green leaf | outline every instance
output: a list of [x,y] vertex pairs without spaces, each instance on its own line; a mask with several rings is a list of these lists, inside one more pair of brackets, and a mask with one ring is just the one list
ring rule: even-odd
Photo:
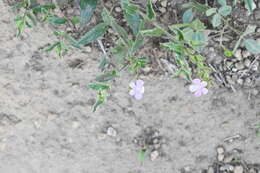
[[143,44],[144,43],[144,39],[142,35],[140,34],[139,33],[136,37],[136,38],[132,45],[131,49],[129,49],[129,55],[131,55],[135,53]]
[[101,23],[97,25],[89,31],[83,35],[81,39],[78,41],[78,45],[85,45],[95,41],[100,37],[104,35],[105,34],[107,29],[107,25],[105,23]]
[[114,31],[117,32],[124,42],[129,45],[130,44],[130,40],[128,39],[128,35],[125,29],[116,23],[114,18],[108,14],[110,13],[105,9],[104,9],[102,13],[102,18],[105,23],[113,28]]
[[32,9],[33,10],[33,14],[34,12],[35,14],[47,12],[47,11],[52,10],[56,8],[55,5],[51,4],[49,5],[41,5],[37,6]]
[[80,23],[80,18],[78,16],[74,16],[72,17],[71,18],[71,22],[75,25]]
[[88,87],[94,90],[98,90],[96,91],[101,90],[106,90],[110,89],[110,86],[109,86],[105,84],[89,84]]
[[196,31],[198,32],[194,32],[192,38],[193,43],[197,44],[201,44],[201,46],[195,46],[195,49],[199,52],[201,52],[203,50],[205,42],[206,42],[206,39],[204,33],[200,31]]
[[164,31],[163,30],[158,28],[154,28],[154,29],[143,30],[139,32],[144,36],[157,37],[159,37],[164,34]]
[[97,0],[80,0],[80,25],[83,26],[90,20],[97,6]]
[[160,45],[163,47],[167,48],[172,51],[175,52],[175,53],[180,55],[183,54],[183,45],[178,44],[171,42],[167,42],[169,43],[161,43]]
[[254,2],[253,0],[243,0],[245,1],[245,5],[247,9],[248,9],[250,14],[253,12],[253,8]]
[[67,23],[67,19],[58,17],[51,17],[50,19],[49,17],[49,22],[50,22],[55,25],[58,25]]
[[153,6],[151,0],[147,0],[146,10],[147,16],[150,20],[154,19],[156,16],[155,12],[153,8]]
[[225,49],[227,50],[224,50],[224,54],[228,57],[229,57],[233,56],[233,52],[229,50]]
[[145,159],[146,150],[147,149],[143,148],[139,151],[138,156],[138,158],[139,162],[143,163]]
[[230,6],[223,6],[219,9],[219,13],[223,16],[228,16],[232,11],[232,7]]
[[214,15],[212,21],[212,23],[213,27],[217,27],[221,25],[221,17],[218,13]]
[[104,82],[114,79],[117,75],[117,71],[113,70],[114,71],[103,73],[105,74],[99,75],[97,76],[95,80],[99,82]]
[[57,42],[53,44],[47,48],[44,49],[44,51],[49,52],[53,50],[54,48],[60,44],[59,40],[58,42]]
[[37,20],[33,14],[27,13],[27,17],[30,19],[34,26],[35,25],[37,24]]
[[95,112],[97,110],[98,106],[99,106],[105,103],[107,95],[106,96],[106,92],[103,91],[105,90],[99,90],[98,93],[97,100],[93,107],[93,112]]
[[19,37],[23,31],[25,27],[26,23],[25,19],[19,16],[15,18],[16,28],[17,26],[17,31],[16,36]]
[[217,9],[215,8],[211,8],[206,11],[206,16],[210,16],[217,12]]
[[190,23],[192,21],[193,17],[193,13],[192,9],[189,9],[185,11],[182,18],[184,24],[185,23]]
[[260,52],[260,47],[259,43],[255,40],[251,39],[246,39],[245,41],[244,39],[245,46],[248,51],[253,54],[259,54]]
[[227,4],[226,0],[218,0],[218,3],[222,6],[226,6]]
[[195,1],[193,2],[189,2],[184,4],[183,7],[184,8],[193,8],[197,10],[199,12],[203,13],[207,11],[208,9],[208,7],[207,6],[202,4]]
[[192,39],[192,38],[194,31],[190,28],[186,28],[182,30],[182,32],[184,36],[184,40],[189,41],[193,40]]
[[135,13],[137,14],[131,14],[127,12],[125,12],[125,18],[128,24],[132,30],[135,36],[136,35],[139,33],[139,32],[141,24],[141,19],[139,15],[140,14]]
[[192,28],[196,31],[201,31],[206,29],[206,26],[203,24],[205,23],[203,23],[198,19],[197,19],[193,21],[191,25]]

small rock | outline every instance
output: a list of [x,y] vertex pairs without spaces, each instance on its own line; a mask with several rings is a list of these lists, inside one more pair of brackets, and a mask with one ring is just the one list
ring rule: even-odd
[[224,159],[225,164],[226,163],[230,163],[234,158],[232,155],[228,155],[230,156],[226,156]]
[[244,64],[246,67],[250,67],[251,63],[252,62],[248,59],[247,58],[244,62]]
[[166,12],[166,8],[162,7],[160,7],[159,10],[161,13],[165,13]]
[[158,144],[159,143],[159,139],[158,138],[154,138],[156,139],[153,139],[153,144]]
[[71,27],[67,27],[66,30],[68,32],[72,32],[72,28]]
[[161,147],[161,145],[159,144],[155,144],[154,147],[154,149],[160,149]]
[[251,69],[254,71],[258,71],[259,67],[259,62],[257,60],[256,62],[252,64]]
[[158,157],[159,156],[159,152],[156,150],[155,150],[151,152],[150,157],[151,161],[155,161]]
[[255,88],[251,91],[251,94],[255,96],[258,95],[259,91]]
[[73,121],[72,124],[72,128],[77,129],[80,125],[81,124],[77,121]]
[[242,53],[243,58],[247,58],[247,57],[251,56],[250,52],[246,50],[245,49]]
[[161,3],[162,7],[167,7],[167,0],[163,0]]
[[249,171],[249,173],[257,173],[255,169],[253,168],[252,167]]
[[235,166],[234,171],[234,173],[243,173],[243,167],[241,166]]
[[217,159],[218,157],[218,161],[223,161],[224,159],[224,154],[218,154]]
[[220,147],[217,147],[217,153],[220,154],[224,154],[225,150],[222,146],[218,146]]
[[246,78],[244,82],[244,85],[249,86],[253,85],[252,84],[252,80],[250,78]]
[[234,55],[238,61],[241,61],[242,59],[242,50],[240,49],[238,49],[235,53]]
[[111,28],[109,28],[108,31],[109,33],[113,33],[113,29]]
[[115,11],[118,13],[120,13],[122,11],[121,7],[115,7]]
[[85,48],[86,52],[90,53],[92,50],[93,49],[89,46],[88,46]]
[[239,62],[235,64],[235,67],[239,70],[245,69],[244,68],[244,64],[241,62]]
[[[259,26],[256,30],[257,33],[260,33],[260,28]],[[260,6],[260,1],[259,4]]]
[[213,167],[209,167],[207,171],[207,173],[214,173],[214,168]]
[[237,78],[237,82],[239,85],[243,85],[244,81],[243,79],[239,78],[238,80]]
[[107,131],[107,135],[112,137],[116,137],[117,135],[117,131],[112,127],[108,127]]

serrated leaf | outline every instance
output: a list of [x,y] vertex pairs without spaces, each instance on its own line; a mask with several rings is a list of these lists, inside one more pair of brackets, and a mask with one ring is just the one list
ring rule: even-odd
[[80,25],[83,26],[90,20],[97,6],[97,0],[80,0]]
[[248,51],[253,54],[259,54],[260,52],[260,46],[256,40],[250,39],[246,39],[245,41],[244,39],[245,46]]
[[223,16],[228,16],[232,11],[232,7],[230,6],[223,6],[219,9],[219,13]]
[[100,37],[104,35],[105,34],[107,29],[107,25],[105,23],[101,23],[97,25],[89,31],[83,35],[79,41],[78,40],[78,45],[85,45],[95,41]]
[[114,71],[103,73],[105,74],[99,75],[97,76],[95,80],[99,82],[106,82],[113,79],[117,76],[117,71],[113,70]]
[[214,15],[212,19],[212,23],[213,27],[217,27],[221,25],[221,17],[218,13]]
[[98,90],[96,91],[101,90],[106,90],[110,89],[109,85],[103,84],[89,84],[88,87],[94,90]]
[[211,8],[206,11],[206,16],[210,16],[217,12],[217,9],[215,8]]
[[150,20],[154,19],[156,16],[155,12],[153,8],[152,1],[151,0],[147,0],[146,10],[147,16]]
[[163,33],[164,35],[164,31],[163,30],[158,28],[154,28],[154,29],[143,30],[139,32],[144,36],[156,37],[160,37]]
[[182,20],[184,24],[186,23],[190,23],[192,21],[193,17],[193,13],[192,9],[189,9],[185,11],[183,15]]
[[218,3],[222,6],[226,6],[227,4],[226,0],[218,0]]
[[67,19],[59,17],[51,17],[51,19],[50,17],[48,21],[55,25],[59,25],[67,23]]

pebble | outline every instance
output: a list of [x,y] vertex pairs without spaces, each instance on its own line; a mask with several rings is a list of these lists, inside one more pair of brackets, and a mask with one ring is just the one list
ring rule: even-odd
[[159,10],[161,13],[165,13],[166,12],[166,8],[162,7],[160,7]]
[[255,169],[253,168],[252,167],[249,171],[249,173],[257,173]]
[[214,173],[214,168],[213,167],[209,167],[207,171],[207,173]]
[[242,61],[242,51],[243,50],[239,49],[235,52],[234,57],[235,55],[236,59],[240,61],[241,59]]
[[120,13],[122,11],[121,7],[115,7],[115,11],[118,13]]
[[167,0],[163,0],[161,3],[162,7],[167,7]]
[[223,161],[224,159],[224,154],[218,154],[217,159],[218,157],[218,161]]
[[241,166],[235,166],[234,171],[234,173],[243,173],[243,167]]
[[151,152],[150,157],[151,161],[155,161],[158,157],[159,156],[159,152],[156,150],[155,150]]
[[243,85],[244,82],[243,79],[239,78],[238,80],[237,78],[237,83],[241,85]]
[[243,58],[245,58],[251,56],[250,52],[246,50],[245,49],[242,53]]
[[244,69],[244,64],[241,62],[239,62],[235,64],[235,66],[237,70],[241,70]]
[[256,88],[252,90],[251,93],[251,94],[255,96],[258,95],[259,92]]
[[250,67],[251,63],[252,62],[248,59],[247,58],[244,62],[244,64],[246,67]]
[[217,148],[217,153],[220,154],[224,154],[225,150],[222,146],[218,147]]
[[93,49],[89,46],[88,46],[85,48],[86,52],[90,53],[92,50]]
[[108,127],[107,131],[107,135],[112,137],[116,137],[117,135],[117,131],[112,127]]
[[251,69],[254,71],[258,71],[259,66],[259,62],[257,60],[254,64],[253,62]]

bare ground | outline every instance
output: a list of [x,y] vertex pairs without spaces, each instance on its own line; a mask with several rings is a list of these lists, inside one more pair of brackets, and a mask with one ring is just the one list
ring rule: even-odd
[[[0,28],[0,172],[7,173],[135,173],[143,172],[156,173],[177,173],[184,167],[189,166],[193,172],[200,172],[201,168],[206,168],[214,159],[216,155],[215,148],[219,145],[223,145],[230,150],[235,148],[243,150],[242,157],[249,163],[260,163],[260,138],[256,136],[254,125],[260,122],[260,101],[259,96],[248,100],[247,95],[240,91],[233,93],[225,89],[211,87],[209,94],[204,97],[196,98],[190,94],[184,81],[177,79],[173,79],[150,77],[144,77],[146,92],[142,101],[134,101],[128,94],[128,85],[132,78],[124,73],[116,80],[107,104],[103,106],[95,113],[90,112],[96,94],[86,87],[98,72],[98,64],[101,53],[94,49],[91,54],[72,52],[63,59],[58,59],[54,56],[43,53],[38,48],[56,39],[51,36],[51,31],[48,26],[38,27],[33,30],[27,30],[21,39],[15,38],[15,27],[13,21],[13,15],[1,0],[0,5],[1,13]],[[159,131],[164,141],[160,150],[160,157],[152,162],[147,155],[143,166],[137,161],[137,154],[140,148],[132,141],[145,129],[150,126]],[[81,69],[69,67],[70,62],[76,59],[82,59],[85,63]],[[116,137],[110,137],[104,132],[108,126],[112,126],[117,132]],[[238,139],[229,143],[224,142],[226,138],[238,134],[242,136]]]

